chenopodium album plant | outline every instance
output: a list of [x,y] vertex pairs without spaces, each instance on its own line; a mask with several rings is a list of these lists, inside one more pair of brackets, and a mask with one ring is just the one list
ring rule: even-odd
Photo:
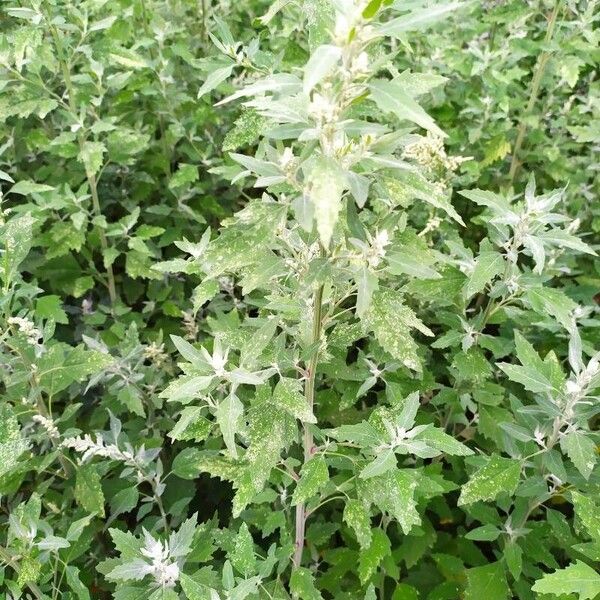
[[[126,319],[113,309],[110,330],[94,331],[105,320],[85,321],[76,347],[62,341],[54,326],[69,321],[57,295],[43,296],[28,274],[39,271],[29,256],[32,245],[53,248],[38,229],[46,224],[43,199],[59,197],[54,185],[16,182],[34,201],[2,214],[0,371],[8,403],[0,405],[0,491],[4,505],[0,580],[7,597],[187,600],[300,599],[530,599],[550,597],[593,599],[600,593],[600,537],[595,394],[600,386],[600,358],[590,290],[577,282],[579,255],[595,253],[576,233],[579,224],[566,216],[565,189],[539,192],[532,173],[524,189],[466,189],[453,197],[452,186],[471,162],[468,144],[457,157],[445,151],[445,133],[422,106],[446,81],[435,74],[396,69],[399,57],[408,62],[411,40],[437,23],[470,18],[468,3],[309,1],[302,8],[276,1],[260,20],[278,47],[281,30],[292,38],[293,50],[263,52],[260,39],[242,43],[220,20],[209,34],[218,54],[197,64],[171,30],[176,54],[208,74],[199,89],[200,99],[225,91],[214,111],[244,107],[224,147],[244,139],[254,149],[211,166],[212,175],[232,180],[227,198],[241,186],[249,202],[216,232],[184,227],[186,238],[175,245],[189,256],[151,265],[159,250],[146,241],[170,234],[144,222],[129,236],[140,215],[134,208],[113,228],[91,210],[66,208],[65,218],[47,222],[52,232],[67,219],[93,225],[92,247],[107,259],[98,281],[118,306],[120,251],[128,277],[160,277],[181,294],[181,279],[199,280],[190,297],[196,320],[187,316],[185,335],[171,338],[180,357],[178,378],[159,334],[151,343],[140,335],[137,318]],[[81,115],[67,103],[50,123],[76,150],[82,196],[72,202],[79,207],[88,202],[96,176],[109,176],[116,145],[133,149],[123,161],[132,167],[141,144],[112,143],[111,136],[148,136],[137,121],[113,131],[90,107]],[[11,10],[29,22],[22,56],[77,47],[77,32],[94,33],[75,12],[71,38],[39,37],[38,25],[59,24],[36,4]],[[124,48],[110,54],[127,72],[113,75],[116,86],[142,78],[150,63],[169,75],[171,47],[145,43],[154,53],[149,62]],[[169,113],[155,149],[170,178],[169,139],[186,138],[184,160],[198,161],[196,126]],[[198,173],[180,160],[174,183],[177,210],[188,215]],[[26,101],[40,70],[33,61],[8,68]],[[54,111],[95,79],[81,75],[78,88],[23,117]],[[484,208],[468,225],[479,246],[467,241],[465,220],[452,205]],[[163,89],[149,95],[174,102],[170,76],[151,81]],[[78,268],[70,295],[78,297],[92,285]],[[113,26],[97,14],[105,3],[86,3],[100,32]],[[81,54],[103,55],[101,38]],[[215,503],[219,478],[232,487]],[[144,3],[132,13],[149,27]],[[118,230],[128,235],[127,250],[118,246]],[[162,32],[158,11],[152,25]],[[219,509],[212,520],[205,506]]]
[[[313,44],[303,72],[275,72],[254,80],[219,103],[243,99],[245,107],[263,118],[256,155],[230,154],[242,168],[232,181],[250,177],[266,191],[226,222],[216,238],[207,231],[199,244],[178,243],[191,258],[163,264],[160,269],[201,275],[193,295],[196,309],[217,296],[226,277],[236,309],[211,316],[212,338],[199,348],[175,336],[183,373],[162,392],[165,399],[184,405],[172,437],[192,434],[205,445],[181,451],[172,468],[180,476],[193,478],[202,472],[231,482],[235,490],[232,513],[242,523],[223,571],[225,597],[243,597],[251,587],[267,597],[284,597],[288,568],[290,594],[300,598],[364,598],[387,597],[400,577],[399,559],[411,566],[435,540],[430,519],[454,521],[454,503],[466,514],[467,535],[446,543],[466,548],[472,540],[497,542],[491,559],[466,558],[465,584],[454,579],[447,554],[440,554],[435,582],[418,583],[418,572],[399,587],[393,598],[416,597],[416,589],[436,589],[435,598],[456,598],[462,585],[468,598],[533,597],[533,592],[593,598],[600,590],[600,578],[588,562],[596,559],[599,542],[592,499],[597,447],[589,424],[597,410],[591,402],[600,382],[599,356],[580,336],[579,325],[590,313],[552,284],[565,249],[594,254],[558,209],[565,190],[537,194],[533,175],[520,196],[477,190],[463,190],[462,195],[486,209],[481,218],[490,231],[475,253],[460,242],[460,228],[441,227],[443,218],[465,225],[450,202],[452,175],[467,158],[446,156],[442,132],[418,101],[441,81],[425,74],[394,71],[389,58],[412,32],[460,7],[456,4],[424,8],[420,2],[397,17],[395,4],[336,2],[330,24],[313,24]],[[560,566],[542,543],[549,527],[534,518],[558,496],[573,502],[583,538],[595,540],[576,546],[581,558],[547,576],[537,565]],[[569,342],[566,362],[550,349],[543,358],[522,333],[537,324]],[[274,541],[267,553],[255,553],[249,526]],[[576,541],[555,510],[547,509],[552,528]],[[436,382],[442,370],[431,364],[439,349],[449,362],[445,382]],[[323,547],[331,535],[342,536],[344,547],[329,551]]]

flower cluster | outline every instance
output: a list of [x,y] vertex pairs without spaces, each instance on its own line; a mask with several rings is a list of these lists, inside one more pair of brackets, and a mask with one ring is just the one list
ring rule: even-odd
[[19,332],[24,336],[29,344],[35,346],[38,344],[42,335],[39,329],[35,327],[34,323],[30,319],[19,317],[9,317],[8,324],[16,327]]

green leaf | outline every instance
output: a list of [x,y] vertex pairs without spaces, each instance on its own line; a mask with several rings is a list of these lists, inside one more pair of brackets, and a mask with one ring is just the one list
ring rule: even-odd
[[545,374],[532,367],[515,365],[507,363],[498,363],[498,367],[503,370],[510,379],[524,386],[526,390],[536,393],[550,393],[557,390]]
[[305,502],[317,494],[320,488],[324,486],[329,480],[329,473],[326,461],[322,456],[317,456],[304,463],[300,472],[300,476],[293,494],[292,501],[292,506]]
[[99,515],[101,517],[105,516],[104,506],[105,500],[101,485],[101,479],[99,474],[95,467],[89,463],[78,467],[76,475],[75,490],[75,497],[77,501],[84,509],[90,513]]
[[317,228],[322,245],[328,249],[342,205],[342,196],[344,189],[344,178],[340,167],[333,159],[326,157],[321,157],[313,163],[308,176],[308,183],[310,198],[313,205]]
[[278,382],[275,387],[272,398],[272,403],[279,408],[287,412],[287,413],[303,422],[316,423],[316,419],[302,392],[302,384],[300,380],[283,377]]
[[181,163],[176,173],[170,178],[168,186],[171,190],[190,184],[198,180],[199,175],[197,166],[190,164]]
[[47,295],[45,296],[41,296],[37,298],[35,312],[38,317],[48,319],[53,319],[55,322],[63,324],[68,324],[68,318],[66,313],[61,306],[61,298],[56,295]]
[[542,316],[551,315],[564,327],[568,330],[572,327],[573,321],[573,311],[577,308],[577,304],[572,300],[561,290],[554,288],[542,287],[544,288],[534,288],[527,291],[525,295],[533,310]]
[[373,331],[378,342],[392,357],[411,369],[417,371],[421,370],[420,360],[417,353],[417,346],[410,334],[410,329],[415,328],[425,335],[432,336],[432,332],[419,320],[411,309],[403,304],[402,297],[399,293],[389,289],[380,289],[373,294],[372,302],[363,320],[366,326]]
[[461,494],[458,501],[458,505],[462,506],[479,501],[493,500],[502,492],[513,494],[520,480],[521,466],[521,462],[517,460],[508,459],[493,455],[484,466],[476,471],[466,484],[462,486]]
[[502,562],[496,562],[490,564],[469,569],[466,570],[467,585],[464,596],[464,600],[507,600],[510,596],[510,591],[507,582]]
[[26,214],[9,220],[2,226],[0,226],[0,237],[3,247],[0,264],[0,277],[5,284],[9,283],[13,278],[17,270],[17,268],[27,256],[31,248],[32,242],[32,228],[35,221],[30,214]]
[[93,350],[85,350],[83,346],[73,348],[60,344],[56,344],[38,360],[38,376],[41,387],[51,396],[68,387],[71,383],[82,380],[90,375],[96,374],[112,364],[114,360],[109,354]]
[[241,420],[244,412],[243,404],[235,394],[231,393],[224,399],[220,402],[215,412],[216,420],[221,430],[225,444],[231,456],[237,458],[237,450],[235,442],[235,435],[241,430],[242,424]]
[[458,9],[468,5],[468,2],[450,2],[442,4],[424,7],[418,7],[404,15],[391,20],[378,27],[379,34],[386,36],[399,37],[405,33],[411,31],[420,31],[439,21]]
[[372,536],[370,545],[366,548],[360,550],[359,554],[358,573],[361,583],[366,583],[376,571],[382,560],[391,554],[391,546],[390,541],[385,532],[381,529],[377,528],[372,530]]
[[590,477],[595,466],[597,458],[597,454],[596,445],[592,439],[581,431],[572,431],[562,436],[560,440],[560,446],[564,453],[568,456],[575,466],[586,480]]
[[600,507],[596,504],[592,498],[576,491],[571,492],[573,503],[575,507],[575,511],[578,518],[586,529],[588,534],[595,540],[600,542]]
[[76,596],[80,600],[90,600],[90,595],[88,590],[81,580],[79,576],[80,572],[78,568],[71,565],[65,566],[65,571],[67,583]]
[[12,468],[16,465],[20,456],[26,451],[28,444],[21,434],[19,424],[11,406],[8,403],[4,402],[0,404],[0,476],[10,472]]
[[462,456],[467,456],[475,453],[468,447],[446,433],[442,429],[430,427],[419,434],[418,439],[424,441],[429,445],[441,451],[451,455]]
[[55,188],[51,186],[45,184],[41,184],[31,181],[25,180],[21,180],[11,187],[8,193],[24,195],[36,194],[54,190]]
[[305,600],[323,600],[323,597],[316,587],[312,573],[307,568],[298,567],[293,570],[290,579],[290,590],[294,599]]
[[246,523],[242,523],[238,532],[233,541],[233,550],[228,555],[232,565],[239,572],[246,577],[250,576],[254,572],[256,565],[256,561],[254,553],[254,545],[253,540]]
[[342,51],[340,47],[326,44],[318,47],[314,50],[304,68],[303,90],[305,94],[309,94],[314,87],[319,83],[334,69],[341,57]]
[[408,120],[442,137],[446,137],[446,135],[435,123],[435,122],[415,100],[405,92],[402,83],[397,80],[388,81],[384,80],[376,80],[369,84],[370,95],[379,108],[386,113],[390,112],[394,114],[401,120]]
[[93,176],[97,174],[104,162],[103,156],[106,151],[106,147],[102,142],[86,141],[83,145],[78,159],[83,163],[87,174]]
[[499,252],[483,252],[477,257],[473,270],[464,286],[464,295],[466,299],[477,293],[482,292],[491,281],[504,270],[505,261],[503,256]]
[[371,543],[372,534],[371,527],[371,521],[369,513],[361,501],[354,499],[349,499],[344,506],[343,519],[352,529],[361,548],[366,549]]
[[559,596],[563,594],[577,594],[579,600],[593,600],[600,592],[600,575],[593,569],[585,563],[578,561],[563,569],[557,570],[553,573],[544,575],[541,579],[537,580],[531,590],[541,594],[549,594]]

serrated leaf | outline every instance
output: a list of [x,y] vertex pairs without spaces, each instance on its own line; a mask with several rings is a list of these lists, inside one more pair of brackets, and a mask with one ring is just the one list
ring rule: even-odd
[[509,459],[493,455],[484,466],[479,469],[470,477],[469,481],[462,486],[461,494],[458,501],[458,505],[462,506],[479,501],[493,500],[502,492],[513,494],[520,480],[521,468],[521,461]]
[[358,573],[361,583],[366,583],[375,572],[383,559],[391,554],[391,546],[389,538],[382,529],[377,528],[372,530],[371,542],[369,546],[359,551]]
[[300,478],[297,483],[292,498],[292,506],[305,502],[317,494],[317,493],[329,480],[329,473],[326,461],[322,456],[317,456],[304,463],[300,472]]
[[484,290],[486,286],[498,275],[504,270],[505,261],[503,256],[497,252],[482,252],[475,261],[475,265],[464,286],[464,294],[466,298],[470,298],[471,296]]
[[87,512],[104,517],[104,506],[105,500],[101,485],[101,479],[99,474],[95,467],[89,463],[78,467],[76,475],[75,490],[75,499]]
[[277,383],[273,392],[272,403],[276,406],[303,422],[316,423],[316,419],[302,392],[302,384],[300,380],[283,377]]
[[534,583],[532,590],[541,594],[547,594],[559,596],[565,594],[577,594],[579,600],[593,600],[600,592],[600,575],[592,568],[585,563],[577,560],[576,562],[563,569],[557,570],[553,573],[545,575]]
[[241,418],[244,412],[243,404],[235,394],[231,393],[223,400],[219,404],[215,412],[216,421],[220,428],[226,446],[231,456],[237,458],[237,450],[235,442],[235,435],[241,430]]
[[572,431],[562,436],[560,440],[560,444],[561,448],[586,480],[590,477],[595,466],[597,458],[597,454],[596,445],[591,438],[580,431]]
[[361,548],[366,548],[370,545],[372,536],[371,525],[371,521],[369,513],[361,501],[354,499],[349,499],[344,506],[343,519],[352,529]]

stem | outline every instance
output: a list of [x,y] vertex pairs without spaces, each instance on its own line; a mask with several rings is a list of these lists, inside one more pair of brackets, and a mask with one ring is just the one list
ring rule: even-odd
[[[293,560],[293,564],[295,568],[300,567],[305,538],[306,510],[304,503],[301,503],[296,506],[295,527],[295,548]],[[316,371],[319,355],[319,347],[316,347],[309,361],[307,368],[307,376],[305,386],[305,399],[312,412],[314,406]],[[320,285],[316,291],[314,297],[314,301],[312,331],[312,344],[317,345],[320,340],[322,328],[322,303],[324,286]],[[303,438],[304,460],[305,464],[311,458],[314,444],[312,431],[310,429],[309,425],[305,424]]]
[[[550,50],[544,50],[540,55],[533,74],[530,91],[529,99],[520,123],[513,152],[509,174],[509,186],[513,184],[517,172],[520,165],[518,158],[525,136],[527,125],[527,117],[531,115],[536,103],[545,69],[550,57]],[[549,44],[554,34],[558,14],[562,6],[563,0],[556,0],[554,7],[549,20],[544,42],[545,45]]]

